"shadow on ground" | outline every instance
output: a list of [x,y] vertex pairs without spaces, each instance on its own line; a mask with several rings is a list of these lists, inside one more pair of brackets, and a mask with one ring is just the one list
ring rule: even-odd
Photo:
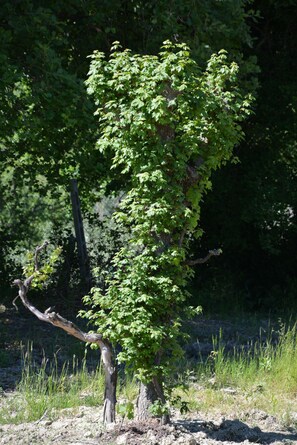
[[[272,431],[266,432],[261,430],[258,426],[252,427],[249,426],[245,423],[237,419],[233,420],[223,420],[219,425],[212,422],[208,422],[196,420],[186,421],[180,421],[176,422],[176,426],[190,433],[197,433],[202,432],[205,437],[221,442],[235,442],[239,443],[247,440],[251,442],[263,444],[271,444],[277,442],[284,442],[289,443],[293,441],[297,443],[297,433],[293,431]],[[279,425],[275,424],[274,427],[279,429]],[[269,420],[271,424],[274,420]]]

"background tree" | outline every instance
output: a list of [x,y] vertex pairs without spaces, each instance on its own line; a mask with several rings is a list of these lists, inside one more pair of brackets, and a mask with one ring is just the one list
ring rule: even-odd
[[[170,365],[180,351],[178,344],[181,316],[190,309],[185,302],[188,296],[185,287],[192,274],[189,264],[195,264],[194,260],[188,261],[190,242],[193,236],[200,238],[201,232],[199,225],[201,200],[211,185],[210,179],[211,173],[231,159],[233,147],[243,138],[239,122],[249,113],[250,97],[242,95],[237,85],[238,66],[234,63],[228,64],[225,50],[211,57],[204,73],[191,57],[187,46],[166,41],[158,57],[135,55],[129,50],[121,51],[116,41],[109,61],[102,52],[94,52],[87,83],[89,92],[95,97],[101,137],[96,142],[103,153],[112,152],[112,167],[130,176],[129,188],[115,217],[119,223],[128,227],[131,233],[130,242],[120,250],[113,260],[115,271],[108,281],[106,292],[97,287],[84,300],[92,309],[83,313],[114,344],[119,343],[122,349],[117,359],[133,370],[142,383],[138,404],[138,419],[148,417],[148,406],[154,402],[165,410],[164,378],[168,375]],[[167,418],[164,410],[163,421]]]

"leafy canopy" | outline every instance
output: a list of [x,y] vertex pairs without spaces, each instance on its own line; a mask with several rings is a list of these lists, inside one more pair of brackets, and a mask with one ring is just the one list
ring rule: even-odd
[[124,362],[134,370],[143,382],[166,373],[172,359],[179,353],[180,319],[185,311],[187,294],[185,287],[192,270],[186,263],[190,240],[194,236],[199,237],[202,233],[199,227],[200,208],[203,195],[211,188],[210,173],[231,159],[233,147],[244,136],[239,123],[248,115],[251,97],[243,97],[237,86],[238,66],[234,63],[228,63],[226,50],[212,55],[203,73],[191,56],[189,49],[185,44],[175,44],[165,41],[158,56],[133,54],[130,50],[122,51],[119,43],[115,41],[109,60],[100,52],[93,53],[87,84],[89,93],[93,95],[96,103],[100,134],[97,144],[99,149],[106,155],[112,153],[112,167],[131,177],[128,190],[115,216],[118,223],[127,226],[131,233],[130,242],[116,254],[113,260],[115,271],[108,281],[105,292],[95,287],[85,301],[91,308],[81,314],[89,319],[114,343],[120,343],[122,349],[118,356],[119,362]]

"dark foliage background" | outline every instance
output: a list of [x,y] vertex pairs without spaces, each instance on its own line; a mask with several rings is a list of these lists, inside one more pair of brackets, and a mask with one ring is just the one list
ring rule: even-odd
[[72,219],[68,189],[69,178],[78,179],[92,265],[108,267],[113,251],[126,236],[118,237],[110,217],[114,200],[101,202],[103,194],[112,191],[116,197],[130,179],[109,171],[109,160],[102,157],[95,145],[98,130],[93,112],[94,106],[87,95],[84,83],[90,65],[87,57],[95,50],[108,52],[113,41],[119,40],[123,46],[141,53],[157,53],[164,39],[189,43],[196,61],[203,65],[211,53],[222,48],[228,50],[231,59],[239,63],[241,70],[241,86],[244,91],[252,91],[256,96],[254,115],[245,125],[246,140],[235,150],[240,162],[217,171],[213,179],[213,190],[205,197],[201,220],[204,236],[199,244],[193,242],[192,257],[203,256],[209,249],[221,247],[224,254],[205,265],[199,266],[191,287],[193,300],[207,311],[262,311],[274,313],[293,312],[297,306],[296,250],[297,160],[296,132],[297,86],[297,31],[296,27],[297,9],[295,0],[227,0],[144,1],[140,0],[94,0],[82,1],[2,0],[0,7],[0,260],[0,300],[9,302],[14,294],[10,286],[12,279],[18,274],[27,249],[31,249],[46,237],[63,246],[62,265],[48,290],[49,295],[56,294],[67,305],[77,304],[81,297],[75,246],[71,237]]

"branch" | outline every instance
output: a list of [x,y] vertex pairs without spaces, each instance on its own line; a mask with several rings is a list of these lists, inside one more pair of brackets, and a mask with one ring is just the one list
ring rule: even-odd
[[[35,250],[34,257],[34,270],[33,274],[26,279],[25,279],[24,283],[20,280],[14,280],[13,284],[16,285],[20,286],[20,284],[26,288],[22,290],[25,291],[25,295],[27,293],[33,280],[35,276],[35,272],[39,272],[39,263],[38,261],[39,253],[48,246],[49,242],[45,241],[41,246],[37,246]],[[20,291],[19,294],[14,299],[12,303],[16,310],[18,312],[18,308],[16,304],[16,300],[20,297]]]
[[40,311],[28,300],[27,295],[30,288],[31,284],[39,269],[38,259],[39,253],[48,245],[48,241],[39,246],[35,250],[34,261],[35,271],[30,277],[23,281],[19,279],[14,280],[13,284],[19,287],[18,296],[21,300],[24,306],[28,309],[40,320],[51,324],[62,329],[71,335],[84,342],[93,343],[97,344],[99,346],[101,353],[101,357],[105,374],[105,388],[103,416],[103,421],[107,423],[113,423],[115,419],[116,389],[117,379],[117,367],[113,355],[111,343],[100,334],[90,333],[86,333],[81,330],[72,322],[64,318],[52,310],[52,308],[48,308],[44,313]]
[[[110,345],[108,341],[103,339],[101,334],[86,333],[82,331],[72,322],[64,318],[55,312],[51,312],[51,308],[47,309],[44,313],[38,310],[28,299],[27,294],[30,288],[32,282],[35,276],[35,272],[38,272],[39,268],[38,258],[41,251],[47,247],[48,243],[46,240],[41,246],[36,247],[34,257],[34,268],[35,270],[33,274],[23,281],[19,279],[14,280],[13,284],[19,287],[18,297],[20,298],[24,306],[28,309],[40,320],[49,323],[62,329],[73,336],[84,342],[95,343],[99,346],[102,352],[110,349]],[[14,300],[14,306],[15,304],[15,299]]]
[[101,350],[106,344],[106,340],[103,340],[101,334],[86,333],[82,331],[72,322],[64,318],[56,312],[49,312],[50,308],[43,313],[36,308],[27,298],[27,293],[30,288],[24,284],[20,279],[15,279],[13,283],[19,287],[19,296],[24,306],[28,309],[40,320],[49,323],[62,329],[71,335],[75,337],[84,342],[97,343]]
[[222,254],[222,250],[220,249],[213,249],[215,250],[210,250],[208,254],[203,258],[199,258],[195,260],[190,260],[186,261],[186,264],[190,266],[193,266],[197,264],[202,264],[206,262],[213,256],[218,256]]
[[39,270],[39,266],[38,259],[39,253],[48,246],[49,242],[47,241],[45,241],[41,246],[37,246],[35,250],[34,259],[34,266],[35,272]]
[[37,246],[35,250],[34,257],[34,273],[26,279],[25,280],[23,284],[29,290],[31,284],[35,276],[35,273],[39,271],[39,258],[38,258],[41,251],[47,247],[49,243],[50,242],[46,241],[40,246]]

